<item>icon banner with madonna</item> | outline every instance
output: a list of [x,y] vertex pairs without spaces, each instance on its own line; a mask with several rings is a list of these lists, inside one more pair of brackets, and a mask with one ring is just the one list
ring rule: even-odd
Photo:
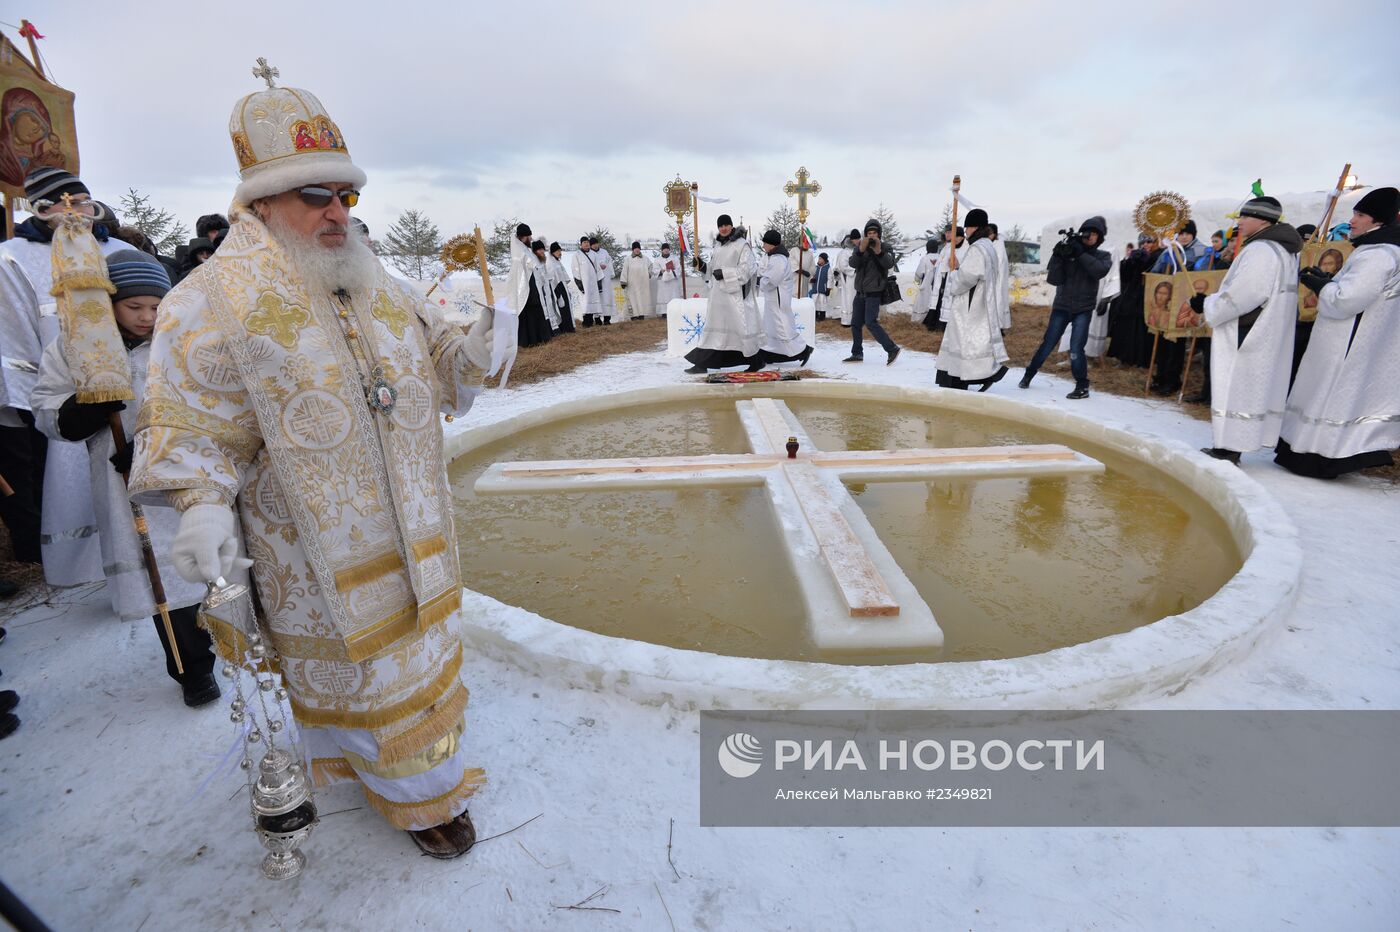
[[[1310,241],[1305,243],[1300,256],[1300,268],[1318,267],[1321,271],[1335,275],[1341,271],[1353,250],[1353,245],[1345,241]],[[1315,322],[1318,311],[1318,295],[1301,283],[1298,288],[1299,300],[1298,311],[1300,322]]]
[[56,167],[79,175],[78,151],[74,114],[74,94],[42,79],[19,50],[7,39],[0,37],[0,109],[0,192],[11,197],[24,197],[24,178],[34,170],[43,167]]
[[1218,292],[1226,274],[1224,270],[1212,271],[1181,271],[1171,274],[1145,274],[1144,317],[1148,330],[1170,340],[1193,336],[1206,337],[1212,332],[1207,325],[1193,326],[1194,314],[1190,306],[1190,299],[1198,294],[1210,295]]

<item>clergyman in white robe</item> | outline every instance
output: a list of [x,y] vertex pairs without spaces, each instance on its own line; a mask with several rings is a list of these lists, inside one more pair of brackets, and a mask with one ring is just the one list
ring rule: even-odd
[[762,245],[766,254],[760,272],[760,289],[763,300],[762,320],[763,334],[760,349],[764,363],[796,361],[804,365],[811,354],[811,348],[798,333],[796,318],[792,309],[792,296],[795,285],[792,261],[779,239],[777,244],[766,242]]
[[[56,299],[49,293],[52,286],[52,256],[50,243],[27,239],[17,231],[16,237],[0,244],[0,409],[0,418],[13,427],[20,423],[18,412],[31,410],[30,396],[38,378],[42,353],[59,335]],[[51,440],[47,447],[40,518],[40,540],[45,580],[53,586],[70,586],[103,579],[103,567],[89,477],[89,457],[85,444]],[[114,237],[97,241],[104,255],[131,247]],[[32,226],[46,222],[35,218],[24,222]]]
[[651,261],[638,249],[634,249],[629,257],[624,261],[620,280],[623,288],[624,300],[623,319],[635,319],[653,316],[655,307],[652,297],[652,270]]
[[591,251],[598,271],[598,285],[600,305],[600,313],[605,323],[611,323],[615,317],[619,321],[626,319],[618,309],[613,286],[614,276],[616,272],[612,258],[605,248],[598,246]]
[[719,237],[703,270],[709,282],[709,293],[703,328],[696,347],[685,356],[693,372],[744,365],[755,371],[761,367],[760,349],[762,326],[756,300],[757,268],[753,251],[739,229],[735,228],[728,235]]
[[589,246],[587,238],[582,238],[571,262],[574,281],[583,296],[583,326],[593,326],[594,319],[603,316],[599,276],[596,257]]
[[1352,238],[1356,248],[1340,272],[1318,292],[1318,315],[1287,404],[1275,461],[1299,475],[1331,479],[1351,471],[1392,462],[1391,451],[1400,446],[1400,224],[1390,223]]
[[1250,236],[1229,269],[1217,293],[1203,297],[1204,319],[1212,328],[1211,374],[1212,385],[1211,402],[1213,450],[1217,453],[1245,453],[1277,444],[1287,397],[1297,313],[1297,255],[1303,243],[1292,225],[1275,223]]
[[930,239],[926,246],[926,251],[917,264],[913,276],[917,289],[911,312],[912,319],[922,322],[933,305],[933,277],[932,273],[937,261],[936,240]]
[[[945,298],[944,316],[947,326],[937,357],[936,383],[945,387],[965,388],[979,383],[983,392],[1006,374],[1005,363],[1009,358],[1004,345],[995,306],[998,264],[994,247],[986,236],[972,238],[967,244],[966,255],[959,257],[959,267],[949,272],[944,290]],[[946,302],[949,296],[956,297],[968,295],[967,303],[955,302],[950,309]]]
[[656,313],[661,316],[665,315],[669,301],[683,297],[680,264],[683,260],[670,252],[669,248],[663,247],[660,257],[652,262],[652,270],[656,283]]

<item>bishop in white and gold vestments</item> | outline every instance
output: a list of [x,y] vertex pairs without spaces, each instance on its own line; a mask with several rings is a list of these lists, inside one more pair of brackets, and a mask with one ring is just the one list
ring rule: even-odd
[[[475,837],[465,808],[486,776],[471,762],[463,732],[468,693],[459,676],[463,645],[447,623],[460,606],[461,581],[439,416],[468,410],[489,365],[489,319],[467,334],[449,324],[419,295],[387,275],[360,240],[343,232],[365,176],[350,160],[344,138],[316,97],[300,89],[270,86],[239,101],[229,126],[242,177],[230,214],[232,228],[217,253],[162,301],[150,357],[147,396],[139,417],[131,494],[168,500],[183,512],[171,560],[190,578],[237,577],[249,557],[257,615],[291,699],[317,785],[347,778],[361,782],[370,805],[436,857],[463,854]],[[223,654],[240,656],[246,645],[238,625],[211,618],[212,635]]]

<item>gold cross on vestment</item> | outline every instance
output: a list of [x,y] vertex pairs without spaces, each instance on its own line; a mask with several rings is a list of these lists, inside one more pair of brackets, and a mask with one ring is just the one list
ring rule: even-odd
[[783,189],[788,196],[797,196],[797,213],[799,222],[805,223],[809,212],[807,197],[819,194],[822,189],[820,184],[815,181],[808,182],[810,176],[806,167],[800,167],[796,174],[797,182],[788,181]]
[[287,350],[294,348],[298,341],[298,330],[310,324],[310,315],[304,308],[286,302],[274,293],[265,291],[256,302],[256,310],[245,319],[245,326],[248,331],[269,337]]
[[252,70],[253,76],[260,78],[266,81],[269,88],[276,87],[273,78],[280,77],[280,73],[278,69],[274,67],[270,67],[265,57],[258,57],[257,60],[258,67]]

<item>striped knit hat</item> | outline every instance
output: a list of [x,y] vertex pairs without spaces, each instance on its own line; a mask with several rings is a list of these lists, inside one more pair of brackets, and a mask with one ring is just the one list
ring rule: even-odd
[[108,275],[116,290],[112,297],[113,302],[127,298],[139,296],[149,296],[163,298],[172,287],[168,273],[156,257],[136,250],[128,249],[109,254],[106,258]]
[[41,167],[31,172],[24,180],[25,197],[31,204],[39,200],[58,202],[63,194],[75,195],[84,194],[90,195],[90,191],[75,175],[62,169],[54,167]]
[[1270,196],[1258,196],[1248,200],[1239,208],[1239,217],[1252,217],[1272,223],[1278,223],[1282,218],[1283,213],[1280,201]]

